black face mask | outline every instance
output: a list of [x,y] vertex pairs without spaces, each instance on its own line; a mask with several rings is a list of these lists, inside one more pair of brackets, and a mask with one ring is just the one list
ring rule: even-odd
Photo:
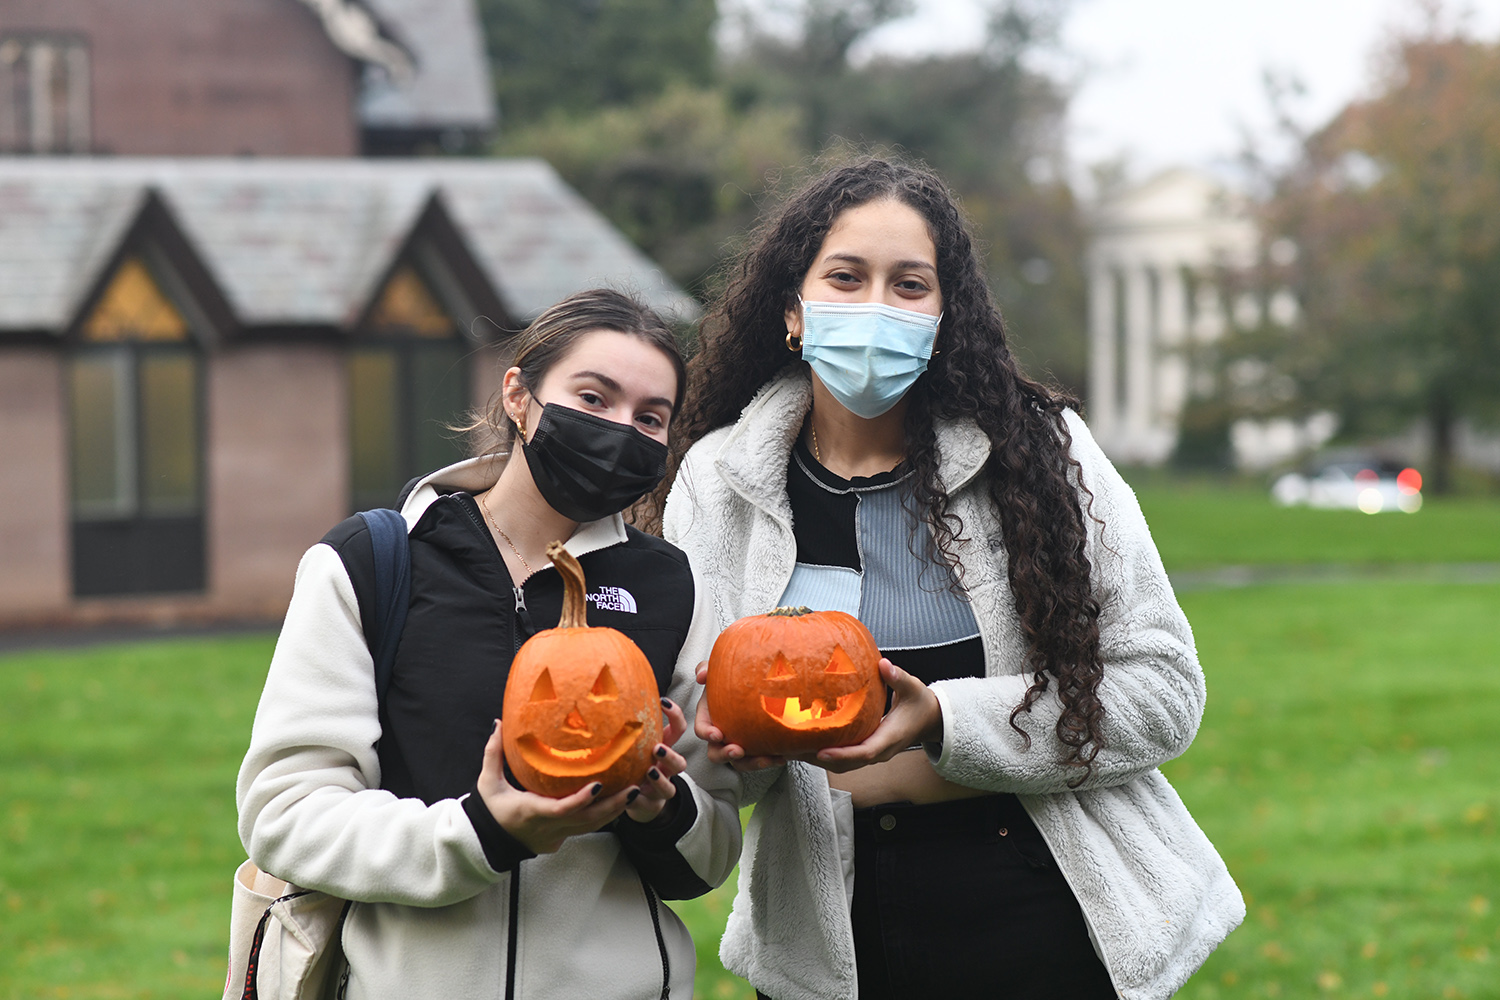
[[521,445],[533,479],[541,495],[554,510],[575,522],[593,521],[623,510],[654,488],[664,478],[668,448],[634,428],[557,404],[546,404],[531,440]]

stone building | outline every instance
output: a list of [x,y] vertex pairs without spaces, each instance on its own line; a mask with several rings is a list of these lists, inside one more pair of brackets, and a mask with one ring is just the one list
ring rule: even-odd
[[1256,229],[1229,191],[1206,175],[1177,168],[1102,201],[1091,214],[1088,259],[1089,370],[1088,403],[1091,428],[1110,457],[1127,463],[1158,464],[1169,458],[1177,442],[1178,419],[1192,389],[1192,347],[1211,342],[1225,330],[1227,304],[1220,301],[1211,278],[1216,267],[1244,267],[1253,261],[1259,242]]

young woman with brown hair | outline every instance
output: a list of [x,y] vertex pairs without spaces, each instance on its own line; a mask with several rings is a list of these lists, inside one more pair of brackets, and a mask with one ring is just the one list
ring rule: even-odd
[[[695,953],[685,927],[659,900],[699,895],[727,877],[739,853],[740,828],[728,769],[709,765],[682,712],[694,703],[693,666],[715,633],[686,559],[676,547],[624,525],[620,512],[661,480],[671,425],[682,400],[683,368],[672,333],[656,314],[616,291],[577,293],[543,313],[516,340],[516,355],[487,421],[493,440],[483,455],[423,477],[400,505],[409,530],[411,597],[387,691],[378,697],[369,646],[373,548],[362,518],[347,519],[305,554],[266,683],[237,789],[241,838],[253,863],[283,880],[351,901],[341,930],[347,967],[340,997],[464,998],[690,997]],[[587,574],[589,625],[614,627],[636,641],[653,667],[667,720],[663,739],[635,786],[608,795],[593,783],[555,800],[512,784],[504,765],[500,721],[511,657],[529,635],[558,625],[564,587],[545,550],[561,539]]]

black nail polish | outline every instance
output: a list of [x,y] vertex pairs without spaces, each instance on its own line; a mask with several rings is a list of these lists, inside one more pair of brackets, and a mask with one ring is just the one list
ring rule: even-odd
[[603,787],[602,783],[595,783],[591,790],[591,794],[595,796],[599,795],[602,791]]
[[640,796],[640,790],[637,788],[631,790],[627,796],[626,805],[631,804]]
[[669,710],[673,707],[673,703],[670,699],[663,697],[661,700],[661,704],[663,708]]
[[664,758],[667,753],[667,748],[663,745],[659,745],[655,752],[655,756],[659,758]]
[[660,780],[660,771],[654,767],[648,771],[648,777],[653,781]]

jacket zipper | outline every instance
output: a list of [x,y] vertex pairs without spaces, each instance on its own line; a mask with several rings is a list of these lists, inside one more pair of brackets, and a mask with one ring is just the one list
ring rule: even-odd
[[[505,1000],[515,1000],[518,958],[517,953],[519,932],[520,882],[520,869],[518,865],[510,874],[507,935],[507,964],[505,988]],[[512,621],[513,655],[522,645],[522,624],[526,625],[529,633],[530,617],[525,604],[524,589],[513,584],[512,589],[515,603]],[[458,504],[480,535],[490,542],[493,551],[504,567],[503,561],[487,525],[475,517],[467,504]],[[507,579],[510,572],[506,569]]]
[[513,655],[519,651],[523,641],[523,631],[528,637],[535,632],[525,601],[524,589],[520,586],[512,586],[515,605],[514,613],[515,619],[512,626],[513,638]]
[[[514,616],[511,624],[513,644],[512,654],[518,652],[525,638],[533,634],[535,630],[526,605],[523,585],[512,585],[514,604]],[[467,504],[458,504],[479,534],[491,543],[492,548],[509,578],[509,569],[505,568],[503,558],[495,544],[489,527],[477,518]]]
[[655,893],[643,875],[638,874],[649,907],[662,965],[663,982],[659,1000],[670,1000],[670,963],[667,948],[661,926],[658,902]]
[[519,928],[519,886],[520,870],[519,865],[510,872],[509,901],[509,918],[507,930],[507,967],[505,993],[506,1000],[516,1000],[517,952]]

